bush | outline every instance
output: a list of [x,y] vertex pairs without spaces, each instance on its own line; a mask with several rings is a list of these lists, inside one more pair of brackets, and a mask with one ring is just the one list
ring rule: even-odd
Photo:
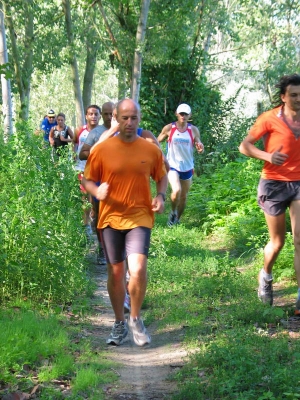
[[0,302],[18,297],[26,297],[38,302],[67,302],[87,289],[87,283],[86,268],[84,262],[84,257],[86,250],[86,241],[82,224],[82,203],[75,172],[70,161],[67,157],[54,163],[51,160],[51,150],[41,145],[41,138],[30,136],[31,130],[28,125],[17,126],[17,132],[5,144],[2,138],[0,164],[0,183],[2,189],[0,195],[1,212],[0,243],[2,250],[0,257],[1,264],[0,277],[2,288],[0,295]]

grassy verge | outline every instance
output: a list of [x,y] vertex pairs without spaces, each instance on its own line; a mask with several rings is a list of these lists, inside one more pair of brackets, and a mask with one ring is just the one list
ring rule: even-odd
[[[154,319],[158,321],[162,333],[165,328],[183,331],[185,344],[192,351],[189,361],[185,366],[174,378],[178,381],[179,393],[173,400],[190,399],[208,400],[225,399],[300,399],[300,350],[299,333],[286,330],[286,323],[293,312],[291,302],[296,298],[296,284],[293,278],[293,258],[292,245],[289,233],[285,250],[280,256],[274,272],[276,280],[289,277],[282,286],[281,293],[287,300],[279,307],[270,307],[260,303],[257,297],[257,274],[262,262],[262,246],[267,237],[261,213],[255,205],[249,207],[249,201],[253,203],[250,192],[248,202],[239,201],[234,205],[237,182],[234,190],[228,191],[227,198],[229,213],[221,212],[222,204],[212,212],[212,202],[218,203],[218,194],[208,190],[205,178],[195,180],[187,209],[181,224],[171,229],[166,227],[167,214],[158,217],[156,227],[153,231],[151,257],[149,261],[149,283],[145,314],[149,322]],[[220,187],[218,193],[228,189],[229,181]]]
[[[281,292],[289,301],[280,307],[267,307],[259,302],[256,295],[257,273],[262,263],[262,246],[266,239],[266,230],[262,215],[255,204],[255,188],[258,177],[257,169],[253,163],[239,160],[194,180],[182,224],[171,229],[166,227],[169,202],[165,214],[157,216],[149,260],[149,285],[143,313],[147,323],[156,320],[160,330],[180,330],[191,355],[187,364],[174,378],[178,381],[179,393],[175,399],[256,399],[300,399],[299,367],[300,359],[299,333],[287,331],[283,322],[287,321],[293,310],[289,304],[296,294],[296,285],[293,279],[293,247],[290,232],[287,236],[287,243],[275,266],[275,278],[286,279]],[[75,310],[89,312],[86,299],[79,307],[74,302],[74,298],[88,296],[88,272],[83,261],[86,251],[83,242],[82,255],[73,245],[76,241],[81,208],[77,205],[76,214],[69,213],[70,227],[66,230],[63,218],[54,222],[40,211],[33,221],[39,221],[42,228],[47,221],[49,231],[55,227],[57,231],[44,243],[37,239],[42,236],[35,222],[21,230],[26,238],[26,246],[17,246],[4,240],[21,237],[19,225],[14,226],[7,217],[6,229],[0,230],[2,240],[8,247],[2,259],[7,280],[3,279],[4,284],[2,308],[0,312],[0,395],[18,391],[29,394],[39,390],[39,399],[102,399],[102,384],[116,380],[113,366],[105,360],[105,347],[94,348],[91,338],[85,334],[84,320],[77,319]],[[34,305],[15,304],[9,308],[7,299],[13,299],[16,287],[17,299],[30,296],[30,285],[34,288],[31,300],[42,299],[44,293],[52,298],[43,305],[43,312]],[[55,306],[59,300],[66,306],[71,298],[73,314],[62,313]],[[23,265],[20,260],[26,261],[29,269],[23,268],[18,276],[11,267]],[[70,236],[63,248],[56,237],[62,237]],[[61,203],[55,200],[53,211],[54,216]],[[52,276],[56,278],[55,297],[52,288]],[[67,183],[53,179],[53,187]],[[18,288],[21,275],[25,285]],[[70,173],[70,187],[75,186]],[[60,200],[61,190],[54,190]],[[53,245],[53,253],[49,253],[50,244]],[[29,258],[27,242],[31,249]],[[66,286],[70,293],[65,293]]]
[[23,393],[24,397],[37,392],[40,400],[57,400],[66,398],[75,400],[85,398],[98,400],[104,398],[102,387],[105,383],[111,383],[117,379],[112,363],[106,359],[104,347],[95,349],[91,338],[84,327],[83,319],[78,315],[71,313],[60,314],[42,313],[38,311],[33,311],[33,306],[23,304],[9,309],[2,309],[0,313],[0,322],[1,326],[0,337],[0,397],[8,393]]

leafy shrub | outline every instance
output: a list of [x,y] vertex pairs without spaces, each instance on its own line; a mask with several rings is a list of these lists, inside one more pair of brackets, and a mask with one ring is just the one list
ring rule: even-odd
[[70,300],[87,289],[86,267],[84,263],[84,257],[86,250],[86,241],[81,220],[82,208],[81,198],[75,173],[70,159],[66,158],[54,163],[51,157],[51,150],[40,143],[40,138],[31,137],[31,130],[28,125],[18,126],[16,134],[11,137],[8,143],[1,142],[0,173],[0,182],[2,190],[0,194],[1,215],[0,236],[0,243],[2,250],[0,257],[1,267],[0,273],[1,289],[0,297],[2,301],[18,297],[27,297],[33,300],[49,303],[53,301],[66,302]]

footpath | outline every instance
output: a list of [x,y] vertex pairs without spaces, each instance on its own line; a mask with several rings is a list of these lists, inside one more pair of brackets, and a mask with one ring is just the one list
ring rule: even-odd
[[181,343],[184,334],[177,330],[175,333],[170,330],[158,331],[155,322],[147,327],[152,337],[152,343],[143,347],[139,347],[134,344],[132,337],[128,334],[128,339],[120,346],[109,346],[105,344],[105,340],[109,336],[114,319],[114,317],[107,290],[107,273],[105,265],[97,265],[95,256],[91,255],[90,262],[95,264],[93,267],[97,289],[94,294],[93,300],[94,316],[88,318],[92,328],[93,340],[98,341],[100,346],[106,353],[108,359],[118,363],[114,371],[117,375],[118,379],[114,384],[108,385],[104,388],[106,400],[151,400],[170,399],[172,394],[176,393],[177,389],[177,382],[169,378],[175,373],[183,366],[187,353]]

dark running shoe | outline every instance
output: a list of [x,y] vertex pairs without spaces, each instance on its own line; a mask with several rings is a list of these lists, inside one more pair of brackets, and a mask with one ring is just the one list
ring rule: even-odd
[[97,256],[97,263],[100,265],[105,265],[107,263],[103,249],[100,245],[99,248]]
[[294,314],[298,316],[300,316],[300,299],[298,298],[296,302],[296,308]]
[[107,344],[115,345],[118,346],[122,344],[128,333],[128,326],[126,321],[118,321],[120,322],[115,322],[112,328],[112,331],[110,335],[106,341]]
[[177,224],[178,220],[177,212],[171,211],[170,215],[169,213],[169,218],[167,224],[168,227],[171,227]]

